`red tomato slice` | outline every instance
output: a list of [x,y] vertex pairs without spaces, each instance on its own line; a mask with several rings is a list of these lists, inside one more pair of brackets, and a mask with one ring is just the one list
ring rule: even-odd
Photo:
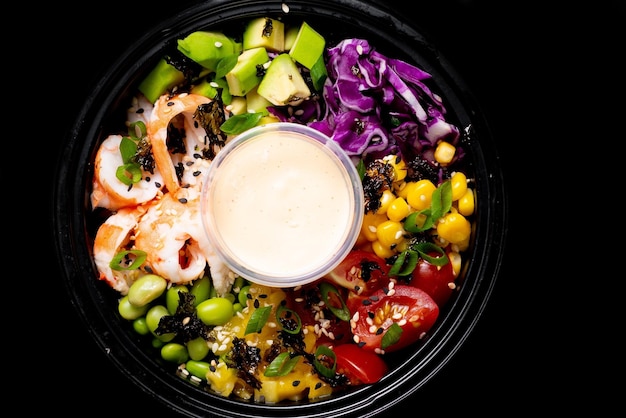
[[[351,329],[355,339],[362,348],[380,353],[386,353],[396,351],[417,341],[425,332],[429,331],[437,319],[439,312],[439,308],[435,301],[424,291],[413,286],[396,284],[388,293],[383,289],[379,290],[369,297],[358,309],[358,320],[351,320]],[[398,339],[392,344],[383,348],[383,338],[388,332],[392,324],[397,324],[402,332],[397,334]]]
[[339,286],[346,288],[350,291],[346,303],[351,312],[354,313],[364,298],[387,285],[390,280],[388,274],[390,267],[385,260],[373,253],[362,250],[352,250],[346,257],[337,267],[326,276]]
[[429,263],[422,258],[420,258],[416,267],[411,276],[410,285],[421,289],[430,295],[440,307],[444,306],[454,291],[454,286],[451,287],[450,284],[454,284],[456,277],[453,269],[452,262],[448,262],[446,265],[439,267]]
[[[312,325],[318,325],[320,332],[317,339],[317,344],[337,344],[350,342],[352,336],[350,329],[349,321],[339,320],[322,301],[320,290],[321,281],[317,281],[294,289],[284,289],[287,295],[286,299],[287,303],[287,307],[295,311],[300,317],[303,326]],[[341,295],[344,300],[346,299],[347,290],[336,286]]]
[[384,360],[378,355],[371,351],[365,350],[354,344],[344,344],[333,347],[333,350],[336,356],[336,371],[345,374],[349,379],[352,385],[369,384],[379,381],[388,371],[388,367]]

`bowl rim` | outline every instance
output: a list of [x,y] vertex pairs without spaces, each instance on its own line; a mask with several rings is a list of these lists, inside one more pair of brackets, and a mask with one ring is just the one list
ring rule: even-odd
[[326,408],[334,416],[374,416],[416,392],[440,370],[460,348],[478,321],[492,292],[504,253],[507,230],[508,206],[499,154],[488,124],[465,82],[443,55],[426,38],[417,25],[392,14],[381,6],[358,0],[342,0],[330,1],[314,0],[288,2],[291,16],[303,16],[314,11],[320,18],[343,19],[365,25],[371,24],[372,36],[387,40],[391,30],[400,49],[406,50],[410,57],[424,66],[442,91],[449,108],[458,118],[461,126],[472,128],[468,143],[472,148],[473,163],[477,169],[477,201],[483,205],[477,214],[473,255],[464,274],[475,279],[463,286],[454,302],[439,320],[427,341],[395,366],[393,370],[378,383],[312,402],[275,405],[251,404],[210,394],[184,381],[153,361],[147,353],[134,347],[134,340],[111,324],[111,313],[99,308],[110,303],[104,285],[85,271],[84,260],[92,259],[85,241],[90,227],[84,216],[88,201],[86,173],[89,169],[95,138],[102,137],[110,110],[120,105],[119,101],[145,65],[163,49],[163,45],[195,27],[252,16],[281,14],[283,1],[256,2],[225,0],[215,0],[194,5],[157,25],[141,37],[124,52],[94,88],[65,139],[65,145],[58,156],[53,194],[52,222],[57,258],[67,293],[79,316],[98,345],[116,367],[143,391],[173,411],[197,417],[211,412],[219,416],[247,416],[251,411],[256,416],[322,416],[321,408]]

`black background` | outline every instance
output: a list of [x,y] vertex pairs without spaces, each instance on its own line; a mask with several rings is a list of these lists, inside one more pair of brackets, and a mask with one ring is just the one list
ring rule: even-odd
[[[571,349],[585,343],[581,331],[572,326],[579,312],[557,307],[566,297],[561,286],[571,274],[553,264],[554,259],[538,248],[550,248],[555,227],[545,220],[546,212],[562,212],[550,200],[555,188],[539,186],[548,177],[561,184],[559,161],[591,157],[572,156],[572,143],[594,141],[585,128],[593,118],[617,122],[608,112],[603,92],[620,88],[619,71],[616,57],[624,52],[624,2],[598,2],[580,9],[546,9],[545,3],[511,2],[484,2],[473,0],[405,1],[380,2],[397,8],[398,14],[424,28],[469,84],[482,105],[493,130],[503,162],[510,207],[509,241],[506,256],[492,298],[474,331],[453,359],[409,400],[390,411],[389,416],[411,410],[411,417],[462,414],[501,414],[563,410],[593,403],[589,397],[572,397],[575,390],[589,385]],[[169,5],[147,2],[111,0],[105,3],[83,2],[68,9],[49,2],[18,14],[27,34],[7,35],[10,48],[4,64],[16,77],[7,83],[9,91],[16,88],[23,104],[10,115],[27,119],[9,138],[32,143],[19,152],[36,157],[10,157],[11,163],[2,167],[2,178],[8,180],[13,193],[25,194],[20,178],[34,170],[38,177],[31,181],[28,221],[16,223],[23,231],[17,241],[19,275],[11,274],[12,292],[6,294],[19,312],[5,319],[19,330],[4,342],[4,350],[13,383],[11,390],[30,395],[32,401],[18,403],[24,411],[120,416],[168,416],[169,412],[127,380],[100,351],[79,320],[65,294],[50,238],[49,205],[52,161],[83,102],[99,78],[128,45],[161,20],[195,2],[180,0]],[[21,205],[10,204],[4,209],[20,220]],[[595,88],[594,98],[582,97]]]

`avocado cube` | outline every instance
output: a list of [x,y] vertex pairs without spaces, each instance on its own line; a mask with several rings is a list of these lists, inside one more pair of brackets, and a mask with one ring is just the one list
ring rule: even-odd
[[217,88],[222,88],[222,102],[226,105],[230,104],[232,100],[232,96],[230,93],[226,80],[222,78],[212,80],[205,78],[191,88],[190,92],[196,94],[202,95],[212,99],[214,99],[217,93]]
[[177,49],[186,56],[210,71],[215,71],[220,60],[228,56],[239,55],[243,46],[220,32],[202,31],[191,32],[186,38],[177,40]]
[[270,59],[264,47],[252,48],[254,49],[245,50],[238,56],[237,63],[225,76],[231,94],[235,96],[245,96],[250,90],[258,85],[263,76],[262,68]]
[[258,87],[257,92],[275,105],[298,105],[305,99],[310,97],[311,93],[295,62],[288,53],[283,53],[273,59]]
[[284,51],[288,51],[292,48],[300,28],[299,26],[289,26],[289,27],[285,29],[284,42]]
[[274,19],[262,17],[251,20],[248,24],[244,32],[242,41],[244,50],[262,47],[269,51],[278,52],[284,52],[284,23]]
[[325,61],[324,59],[324,55],[322,54],[310,70],[310,74],[313,86],[317,92],[321,91],[327,78],[328,74]]
[[250,91],[246,94],[247,110],[250,113],[262,113],[264,117],[269,115],[269,111],[267,109],[268,106],[272,106],[272,103],[264,97],[258,94],[258,90],[256,86]]
[[182,72],[162,58],[159,61],[153,69],[140,84],[138,88],[151,103],[155,103],[160,96],[168,90],[179,84],[184,82],[185,78],[184,74]]
[[321,35],[305,22],[303,22],[300,28],[292,47],[289,51],[289,53],[293,59],[308,69],[312,68],[324,51],[325,45],[325,38]]

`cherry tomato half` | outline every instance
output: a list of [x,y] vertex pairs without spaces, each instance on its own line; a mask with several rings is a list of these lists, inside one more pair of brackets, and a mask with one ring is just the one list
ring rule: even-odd
[[384,360],[374,352],[365,350],[354,344],[344,344],[333,347],[333,350],[336,356],[336,371],[347,376],[352,385],[369,384],[379,381],[388,371],[388,367]]
[[390,267],[384,259],[371,252],[360,250],[352,250],[340,264],[326,276],[337,285],[350,290],[346,303],[351,312],[354,313],[361,304],[362,300],[388,284],[390,280],[388,274]]
[[411,275],[410,285],[421,289],[430,295],[440,307],[444,306],[454,291],[454,283],[456,276],[451,262],[439,267],[431,264],[422,258],[420,258],[417,265]]
[[[316,325],[320,327],[320,333],[317,340],[317,344],[337,344],[350,342],[352,336],[350,329],[349,321],[340,319],[334,315],[327,304],[323,302],[323,298],[320,289],[324,280],[320,280],[294,289],[285,289],[286,295],[287,307],[295,311],[300,317],[303,326]],[[346,299],[348,291],[340,287],[335,286],[339,293],[338,295],[330,294],[333,299],[333,305],[340,306],[341,304],[335,300],[337,298]],[[325,331],[321,331],[322,327]]]
[[435,301],[424,291],[414,286],[396,284],[389,293],[382,289],[377,291],[372,295],[357,310],[358,318],[351,321],[351,330],[359,345],[365,349],[375,351],[381,350],[386,353],[399,350],[417,341],[425,332],[429,331],[439,315],[439,308]]

